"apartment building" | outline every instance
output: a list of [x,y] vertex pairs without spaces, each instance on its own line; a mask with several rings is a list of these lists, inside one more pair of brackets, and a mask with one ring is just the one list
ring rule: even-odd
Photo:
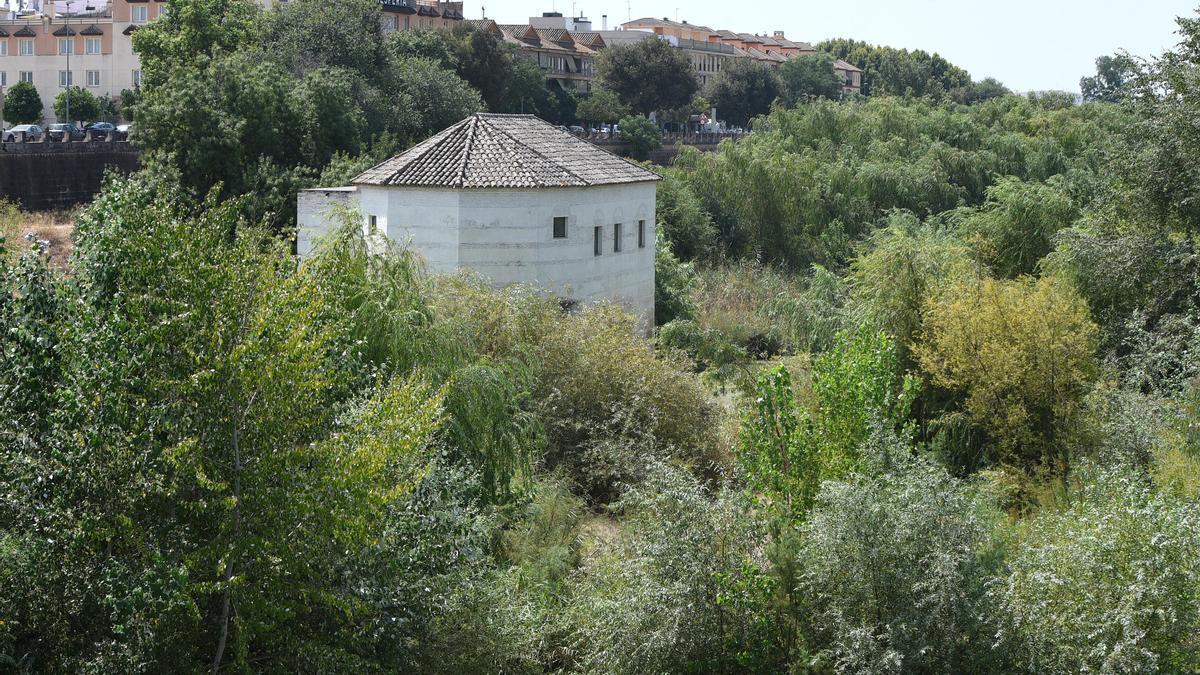
[[[136,89],[141,83],[140,61],[133,50],[132,36],[135,31],[168,11],[168,0],[21,0],[10,5],[11,0],[0,0],[0,98],[18,81],[28,81],[36,87],[44,105],[43,116],[47,124],[57,121],[53,109],[55,97],[68,85],[82,86],[99,97],[118,97],[123,90]],[[424,29],[450,29],[464,21],[463,2],[442,2],[435,0],[380,0],[383,11],[383,27],[385,31]],[[258,0],[268,9],[287,0]]]
[[491,19],[473,20],[467,22],[476,28],[490,33],[503,42],[512,46],[519,57],[528,59],[537,64],[544,72],[549,86],[586,93],[592,90],[595,73],[595,56],[608,45],[601,32],[591,31],[592,23],[583,17],[567,17],[554,12],[539,17],[532,17],[529,24],[499,24]]

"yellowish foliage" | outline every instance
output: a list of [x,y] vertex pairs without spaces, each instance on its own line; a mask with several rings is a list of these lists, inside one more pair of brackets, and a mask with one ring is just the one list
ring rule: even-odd
[[973,424],[988,434],[998,459],[1031,470],[1041,466],[1052,469],[1064,469],[1067,459],[1060,436],[1079,411],[1081,402],[1098,375],[1094,356],[1098,327],[1091,321],[1085,301],[1065,281],[1024,278],[1014,281],[984,279],[957,284],[927,305],[923,339],[916,349],[919,362],[935,385],[964,396],[964,409]]

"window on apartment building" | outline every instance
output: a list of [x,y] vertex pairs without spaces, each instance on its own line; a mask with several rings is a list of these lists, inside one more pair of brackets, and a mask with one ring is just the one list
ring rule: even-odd
[[91,55],[97,55],[101,53],[101,42],[100,38],[87,38],[85,42],[85,53]]
[[622,225],[618,223],[614,224],[613,249],[614,252],[621,252],[621,235]]
[[132,70],[132,83],[135,88],[140,87],[142,80],[142,70]]
[[88,87],[100,87],[100,71],[96,70],[88,70],[86,73],[86,83]]
[[18,54],[21,56],[32,56],[34,53],[34,41],[30,39],[19,40],[18,49]]
[[7,86],[7,73],[3,71],[0,71],[0,87],[3,87]]
[[8,56],[8,40],[0,40],[0,57],[4,56]]
[[594,226],[594,256],[599,256],[602,254],[603,242],[603,226]]
[[144,5],[140,5],[131,7],[132,13],[132,22],[136,24],[145,23],[148,21],[148,6]]
[[553,238],[559,239],[563,238],[567,238],[567,217],[555,217],[553,220]]
[[407,30],[406,31],[410,29],[410,17],[406,16],[404,18],[404,30]]
[[28,83],[33,84],[33,71],[19,71],[19,81]]
[[63,38],[58,40],[58,55],[69,55],[74,53],[73,47],[74,43],[72,38]]
[[73,85],[73,80],[72,71],[59,71],[59,86],[64,88]]
[[638,241],[638,248],[645,248],[645,230],[646,230],[645,226],[646,220],[639,220],[638,225],[638,233],[637,237]]

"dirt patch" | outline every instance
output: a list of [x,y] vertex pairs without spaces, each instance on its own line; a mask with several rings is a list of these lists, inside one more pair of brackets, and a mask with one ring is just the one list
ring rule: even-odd
[[35,241],[47,247],[50,253],[50,266],[57,268],[65,267],[73,249],[74,211],[62,211],[27,213],[5,208],[5,204],[0,203],[0,222],[6,242],[6,246],[12,255],[21,255],[28,251]]

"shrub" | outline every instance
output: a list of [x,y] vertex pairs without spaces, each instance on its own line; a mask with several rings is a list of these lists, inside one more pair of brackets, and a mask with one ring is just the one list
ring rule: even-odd
[[655,266],[655,325],[662,325],[678,319],[692,319],[696,310],[690,294],[695,282],[693,267],[690,263],[681,262],[672,252],[669,244],[663,237],[656,242]]
[[958,284],[927,304],[923,339],[916,349],[918,360],[935,385],[963,397],[963,407],[971,423],[988,434],[995,459],[1029,471],[1041,468],[1064,472],[1070,463],[1061,438],[1076,418],[1084,398],[1098,374],[1094,356],[1097,327],[1091,322],[1086,305],[1070,285],[1050,278],[1009,281],[986,280]]
[[994,635],[987,624],[988,606],[984,583],[992,561],[990,535],[1002,516],[985,497],[928,460],[908,458],[908,447],[895,448],[892,469],[876,475],[856,474],[843,481],[824,483],[804,530],[798,561],[804,610],[810,612],[814,645],[826,648],[837,670],[848,672],[993,672],[1003,670],[990,652]]
[[1007,570],[989,591],[1004,611],[1007,627],[1003,637],[1012,642],[1023,668],[1038,672],[1187,672],[1200,668],[1200,507],[1196,502],[1178,501],[1154,490],[1142,473],[1122,468],[1102,469],[1091,466],[1082,472],[1078,489],[1064,508],[1041,513],[1028,523],[1019,546],[1012,555]]
[[1009,278],[1034,272],[1037,264],[1052,248],[1053,237],[1059,230],[1069,227],[1080,214],[1070,195],[1065,192],[1057,181],[1047,183],[1023,181],[1013,177],[1004,177],[987,189],[987,202],[977,210],[967,212],[958,217],[960,231],[966,236],[979,235],[986,240],[982,257],[989,261],[998,276]]

